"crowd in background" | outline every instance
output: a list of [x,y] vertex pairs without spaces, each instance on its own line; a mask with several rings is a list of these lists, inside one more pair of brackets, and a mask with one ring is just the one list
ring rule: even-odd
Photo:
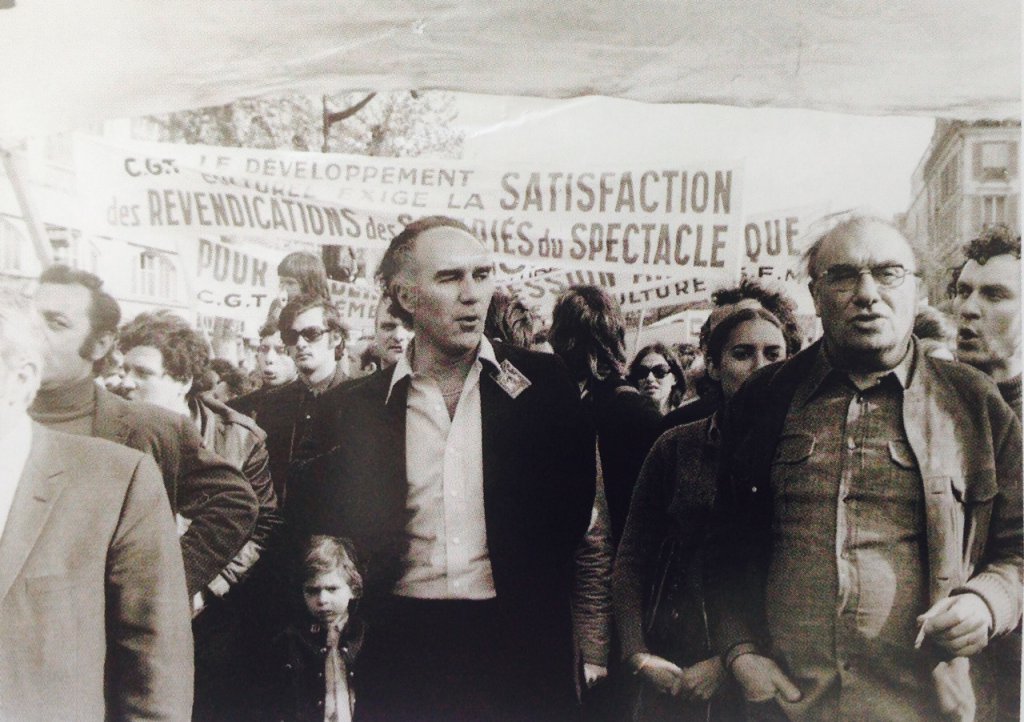
[[[882,220],[854,218],[823,235],[806,259],[824,337],[805,349],[794,302],[781,290],[748,280],[716,291],[697,345],[655,342],[627,354],[625,319],[614,298],[596,286],[576,286],[559,295],[549,322],[494,284],[492,261],[460,223],[447,219],[417,221],[395,239],[377,274],[384,291],[365,350],[349,358],[349,330],[332,302],[321,258],[297,251],[280,264],[281,294],[260,332],[252,371],[213,356],[203,332],[171,311],[146,312],[122,324],[117,304],[93,274],[56,265],[42,273],[31,307],[0,314],[5,380],[5,399],[48,430],[18,431],[25,448],[72,447],[86,479],[142,463],[87,438],[101,438],[148,455],[148,502],[159,515],[144,544],[123,528],[134,494],[130,474],[97,554],[107,561],[97,583],[59,561],[61,542],[25,581],[29,592],[0,611],[48,629],[55,622],[35,609],[34,583],[69,573],[83,589],[54,604],[72,636],[79,605],[101,614],[105,641],[78,653],[76,670],[98,653],[99,694],[83,678],[52,698],[69,671],[46,651],[17,661],[31,671],[0,680],[0,717],[55,719],[73,708],[90,717],[212,720],[523,719],[647,720],[1019,718],[1021,586],[1020,441],[1020,238],[999,227],[965,246],[966,260],[951,282],[951,314],[916,304],[916,262],[907,241]],[[146,546],[114,583],[112,564],[136,544]],[[16,482],[33,464],[17,456],[3,478]],[[153,484],[167,492],[153,507]]]

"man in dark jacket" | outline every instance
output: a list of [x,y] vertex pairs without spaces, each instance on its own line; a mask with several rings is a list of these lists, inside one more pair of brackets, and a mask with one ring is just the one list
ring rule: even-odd
[[987,718],[994,700],[991,679],[969,671],[988,641],[1013,629],[1020,618],[1022,572],[1021,427],[990,381],[966,366],[924,356],[911,337],[917,297],[916,260],[907,240],[886,221],[856,216],[841,223],[812,245],[807,255],[812,295],[824,329],[824,339],[792,359],[754,375],[729,405],[723,427],[718,508],[706,559],[706,596],[713,642],[752,703],[779,706],[790,719],[890,719]]
[[363,611],[369,626],[361,664],[362,685],[355,715],[364,720],[563,720],[572,718],[576,707],[570,605],[574,553],[588,525],[594,498],[594,438],[580,406],[578,391],[557,357],[491,344],[482,334],[493,283],[491,257],[463,223],[437,216],[412,223],[390,243],[379,272],[396,316],[416,331],[414,344],[395,366],[341,386],[337,392],[336,438],[331,452],[310,464],[298,478],[287,513],[301,532],[350,537],[366,566]]
[[333,401],[327,401],[331,391],[348,379],[336,359],[337,350],[344,347],[347,335],[337,307],[321,296],[300,294],[291,299],[281,312],[278,325],[282,341],[294,357],[298,378],[290,383],[270,390],[259,398],[249,401],[243,398],[231,406],[249,410],[251,416],[266,433],[275,493],[282,508],[287,504],[289,468],[293,462],[309,457],[318,446],[324,430],[318,428],[318,408],[322,405],[333,406]]
[[[962,248],[966,261],[956,272],[952,286],[953,306],[958,325],[957,342],[957,359],[989,375],[995,382],[1003,398],[1020,418],[1022,414],[1022,384],[1021,237],[1012,233],[1006,226],[997,226],[987,230]],[[1020,719],[1021,629],[1019,625],[1013,633],[995,641],[987,651],[998,671],[1000,719],[1006,722]]]
[[203,446],[200,436],[188,419],[151,405],[128,403],[93,382],[93,363],[106,355],[114,343],[121,312],[116,301],[102,289],[102,282],[96,275],[58,265],[43,271],[34,299],[46,325],[48,343],[41,388],[29,412],[34,420],[59,431],[103,438],[151,454],[160,466],[172,511],[189,522],[180,539],[189,592],[195,604],[196,596],[214,579],[250,536],[259,510],[255,495],[239,470]]
[[245,592],[240,587],[261,557],[280,521],[268,464],[265,434],[253,421],[199,391],[198,384],[210,362],[207,341],[182,318],[167,310],[140,314],[121,328],[119,344],[124,356],[125,375],[121,386],[130,401],[150,403],[191,419],[202,436],[204,445],[242,469],[259,502],[259,514],[251,537],[223,570],[201,591],[202,606],[197,605],[194,626],[196,658],[196,675],[194,720],[219,720],[237,712],[244,699],[240,678],[253,653],[245,647],[251,635],[244,625],[250,621],[246,608]]

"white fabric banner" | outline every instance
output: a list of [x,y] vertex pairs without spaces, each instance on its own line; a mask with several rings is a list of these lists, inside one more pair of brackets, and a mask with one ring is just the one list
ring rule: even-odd
[[382,250],[406,222],[437,213],[461,219],[506,263],[650,274],[679,278],[698,275],[707,281],[738,276],[743,248],[741,163],[733,161],[668,160],[655,166],[583,163],[546,167],[542,164],[506,164],[376,157],[116,141],[81,135],[76,137],[76,167],[84,232],[152,243],[155,238],[190,238],[210,234],[346,245]]

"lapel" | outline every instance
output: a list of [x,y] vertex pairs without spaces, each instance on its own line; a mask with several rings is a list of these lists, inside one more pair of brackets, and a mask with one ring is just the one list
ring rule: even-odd
[[[492,521],[501,510],[494,507],[497,497],[495,492],[502,476],[510,471],[509,465],[516,462],[501,451],[503,438],[516,438],[518,431],[511,423],[510,414],[515,400],[501,388],[494,378],[495,371],[485,363],[480,378],[481,414],[481,436],[483,467],[483,487],[485,507],[485,519]],[[502,344],[494,343],[495,355],[499,364],[507,357]],[[492,529],[488,526],[489,534]]]
[[375,450],[375,456],[381,460],[380,467],[383,481],[396,497],[400,497],[404,506],[408,491],[406,455],[406,409],[411,378],[407,376],[396,383],[388,397],[388,392],[394,371],[393,367],[376,373],[380,376],[378,386],[367,395],[371,403],[384,411],[380,416],[373,408],[364,416],[364,422],[377,418],[381,419],[380,427],[371,431],[370,444]]
[[64,465],[58,460],[62,456],[59,444],[53,440],[52,433],[33,423],[32,447],[17,488],[3,534],[0,538],[0,600],[4,599],[24,565],[41,532],[68,477],[64,473]]
[[96,406],[93,424],[93,437],[106,439],[125,446],[130,446],[129,442],[132,431],[132,426],[126,418],[129,402],[123,400],[105,389],[97,387],[96,394]]

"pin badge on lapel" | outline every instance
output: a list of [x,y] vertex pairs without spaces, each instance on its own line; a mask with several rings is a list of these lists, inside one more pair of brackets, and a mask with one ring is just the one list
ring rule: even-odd
[[497,384],[513,399],[517,398],[531,383],[513,364],[506,359],[501,364],[500,371],[492,375]]

